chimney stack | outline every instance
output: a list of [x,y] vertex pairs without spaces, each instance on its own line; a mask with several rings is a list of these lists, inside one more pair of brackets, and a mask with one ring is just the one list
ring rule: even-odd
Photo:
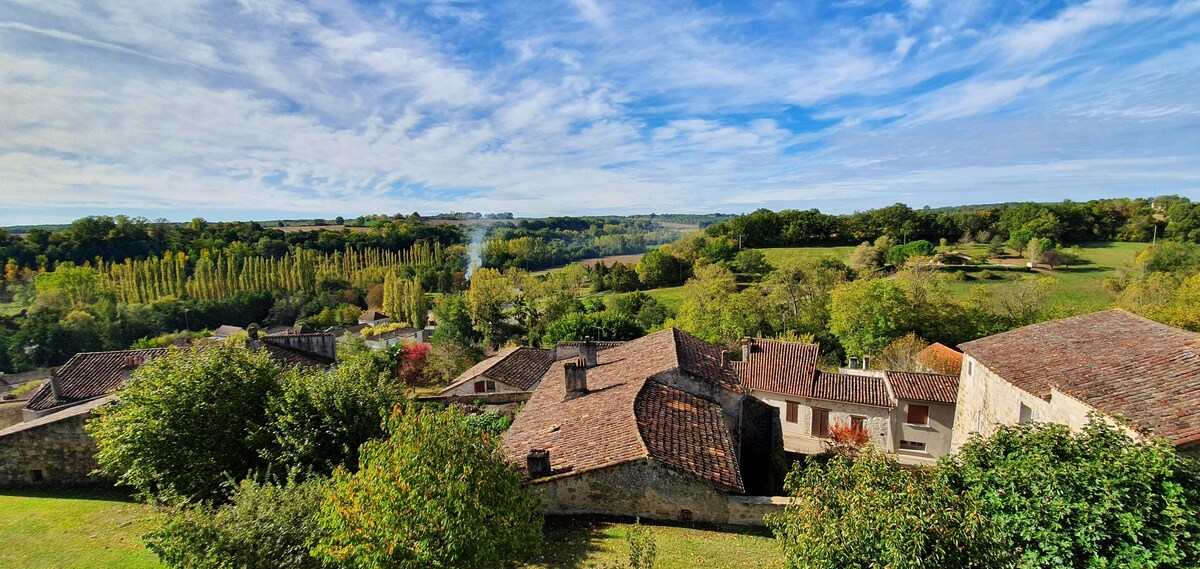
[[588,391],[586,378],[587,372],[587,368],[585,360],[581,358],[573,362],[568,362],[564,364],[565,376],[565,386],[568,397],[583,394]]
[[870,360],[871,358],[867,356],[863,356],[861,369],[866,370],[870,369]]
[[748,362],[751,350],[754,343],[753,339],[749,337],[744,337],[742,340],[742,362]]
[[53,398],[55,402],[60,401],[61,387],[58,375],[58,370],[54,369],[51,369],[51,374],[49,380],[51,392]]
[[543,449],[531,449],[527,456],[527,471],[529,478],[534,479],[544,477],[549,475],[551,471],[549,450]]
[[848,366],[850,370],[859,369],[859,358],[856,356],[850,356]]
[[259,339],[259,328],[257,324],[251,323],[247,328],[248,337],[247,342],[247,348],[254,350],[258,350],[260,346]]
[[588,337],[579,348],[579,358],[585,363],[586,367],[595,367],[597,364],[597,345]]

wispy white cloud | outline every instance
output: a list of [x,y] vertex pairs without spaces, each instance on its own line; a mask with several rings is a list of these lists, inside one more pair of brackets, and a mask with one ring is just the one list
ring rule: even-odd
[[609,0],[557,4],[434,2],[381,7],[331,0],[311,4],[278,0],[145,2],[114,0],[101,7],[72,0],[47,2],[0,2],[0,199],[0,224],[60,220],[95,211],[232,218],[269,213],[329,216],[383,211],[500,210],[530,214],[812,207],[842,211],[901,201],[940,204],[1026,197],[1083,198],[1104,193],[1196,192],[1200,185],[1200,118],[1193,90],[1200,73],[1200,14],[1187,3],[1146,7],[1099,1],[1023,14],[1003,3],[914,1],[890,13],[851,3],[838,10],[788,4],[732,9]]

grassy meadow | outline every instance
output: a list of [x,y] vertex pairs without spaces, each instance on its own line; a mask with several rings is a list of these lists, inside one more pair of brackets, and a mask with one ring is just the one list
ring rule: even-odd
[[[147,569],[163,567],[143,545],[141,536],[154,527],[153,514],[149,507],[130,500],[128,496],[112,489],[86,488],[82,489],[10,489],[0,490],[0,561],[0,567],[7,569]],[[661,569],[688,569],[694,567],[725,569],[776,567],[781,563],[775,541],[764,533],[732,533],[663,526],[649,526],[655,537],[658,556],[655,567]],[[554,519],[547,524],[543,557],[522,566],[527,569],[602,567],[627,562],[629,552],[626,536],[631,524]]]
[[[1108,308],[1116,297],[1101,285],[1105,279],[1116,275],[1118,270],[1131,264],[1136,255],[1148,247],[1147,243],[1132,243],[1115,242],[1080,245],[1083,262],[1081,265],[1051,270],[1043,266],[1032,273],[1021,271],[993,271],[996,278],[985,280],[976,278],[980,271],[989,267],[985,266],[963,268],[968,280],[949,280],[949,289],[956,297],[966,298],[974,286],[991,286],[1035,274],[1056,279],[1050,291],[1050,302],[1053,307],[1067,308],[1077,312],[1090,312]],[[829,255],[846,261],[854,247],[805,247],[761,249],[772,266],[788,262],[797,262]],[[984,245],[946,247],[942,249],[959,251],[973,256],[987,251]],[[1013,257],[992,260],[1007,265],[1023,266],[1023,259]],[[652,295],[659,291],[648,291]],[[661,289],[668,292],[675,289]]]

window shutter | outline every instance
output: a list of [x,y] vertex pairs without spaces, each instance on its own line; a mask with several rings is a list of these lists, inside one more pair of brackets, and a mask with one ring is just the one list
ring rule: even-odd
[[476,381],[474,384],[474,393],[481,393],[485,392],[486,387],[484,381]]
[[798,423],[798,402],[788,401],[786,403],[786,421],[792,423]]
[[811,433],[812,437],[825,438],[828,436],[828,424],[829,412],[827,409],[813,408],[813,415]]
[[854,416],[851,419],[851,429],[855,431],[864,431],[864,417]]
[[907,423],[918,425],[928,425],[928,417],[929,407],[925,405],[909,405],[908,410]]

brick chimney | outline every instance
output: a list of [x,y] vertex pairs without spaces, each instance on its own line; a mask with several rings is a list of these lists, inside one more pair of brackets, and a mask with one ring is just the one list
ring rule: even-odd
[[579,346],[579,357],[585,363],[586,367],[595,367],[597,364],[597,356],[598,348],[597,344],[588,338]]
[[587,384],[587,368],[585,359],[581,358],[573,362],[568,362],[564,364],[565,376],[565,384],[566,392],[568,397],[582,395],[588,391]]
[[527,471],[529,478],[534,479],[544,477],[549,475],[551,471],[549,450],[543,449],[531,449],[527,456]]
[[50,387],[52,396],[55,402],[60,401],[61,387],[57,369],[51,369],[51,374],[49,380]]

